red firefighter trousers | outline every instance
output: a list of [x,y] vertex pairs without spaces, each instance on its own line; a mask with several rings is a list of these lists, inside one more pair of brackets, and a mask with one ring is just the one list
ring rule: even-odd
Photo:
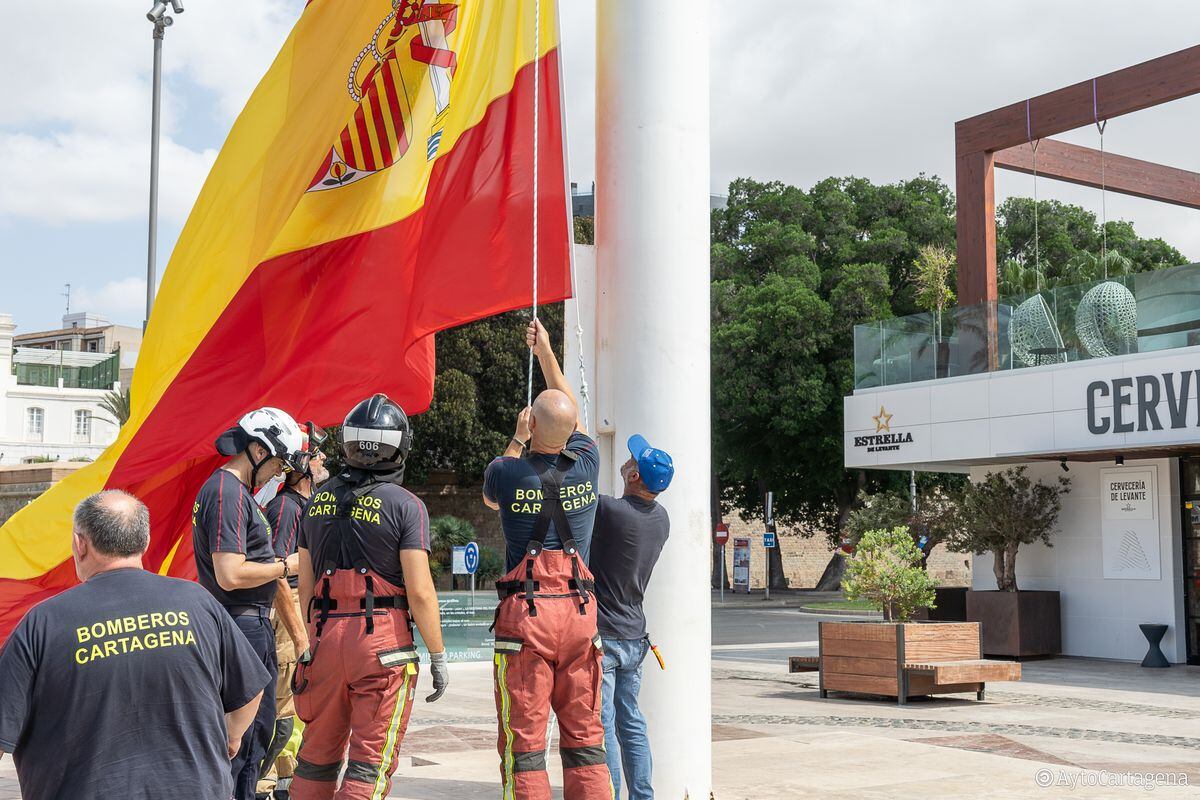
[[[308,681],[295,696],[296,713],[306,725],[291,788],[293,800],[379,800],[388,794],[415,693],[418,663],[406,611],[399,609],[378,609],[372,617],[374,631],[368,634],[360,607],[364,594],[364,577],[351,570],[339,570],[330,577],[330,598],[337,601],[337,609],[331,612],[318,639],[315,632],[317,611],[309,622],[310,641],[317,643],[313,661],[299,671],[298,682]],[[402,595],[404,591],[370,572],[376,597]],[[342,785],[336,785],[349,746]],[[317,585],[319,599],[322,576]]]
[[[606,763],[601,712],[602,653],[596,627],[595,597],[581,607],[581,595],[569,586],[573,558],[561,551],[542,551],[533,559],[536,616],[531,616],[524,593],[514,594],[501,601],[497,615],[494,668],[503,800],[551,800],[545,757],[550,707],[558,717],[565,800],[612,800],[612,787]],[[501,581],[525,581],[528,557]],[[592,575],[580,561],[580,577],[590,582]]]

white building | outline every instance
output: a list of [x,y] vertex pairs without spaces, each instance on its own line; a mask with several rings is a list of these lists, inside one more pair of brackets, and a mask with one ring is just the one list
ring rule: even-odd
[[109,391],[120,388],[120,357],[117,353],[14,347],[14,324],[10,314],[0,314],[0,466],[45,459],[68,461],[72,459],[95,459],[116,437],[118,426],[115,419],[102,407],[101,401]]
[[[846,467],[970,473],[973,478],[1016,464],[1028,464],[1030,476],[1048,483],[1065,474],[1072,480],[1052,546],[1022,545],[1016,564],[1019,588],[1060,591],[1063,654],[1138,660],[1148,651],[1140,623],[1169,625],[1161,648],[1170,662],[1200,661],[1200,265],[1191,265],[1077,287],[1064,287],[997,304],[947,310],[939,343],[928,314],[859,326],[855,333],[856,390],[843,400]],[[991,555],[975,557],[974,589],[995,589]]]

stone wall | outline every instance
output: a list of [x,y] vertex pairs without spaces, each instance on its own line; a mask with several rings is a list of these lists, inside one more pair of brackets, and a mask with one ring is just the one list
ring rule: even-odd
[[[801,534],[801,529],[778,526],[778,542],[782,552],[783,565],[789,588],[806,589],[815,587],[834,554],[823,531],[807,537]],[[750,580],[752,589],[763,589],[766,581],[766,549],[762,546],[763,524],[759,519],[748,520],[738,516],[731,515],[724,518],[731,532],[725,555],[727,582],[732,586],[733,566],[733,547],[735,538],[746,537],[750,539]],[[940,545],[933,550],[928,563],[929,573],[940,586],[968,586],[971,582],[971,556],[950,552]]]
[[0,526],[19,510],[48,489],[51,485],[77,469],[83,467],[82,463],[57,462],[53,463],[0,467]]

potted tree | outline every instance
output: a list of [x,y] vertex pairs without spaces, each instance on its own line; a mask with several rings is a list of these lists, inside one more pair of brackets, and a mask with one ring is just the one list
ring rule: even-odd
[[911,673],[921,665],[979,658],[979,624],[967,622],[913,622],[916,611],[934,605],[934,584],[921,565],[922,556],[906,527],[865,531],[848,561],[842,584],[847,598],[869,600],[884,613],[883,622],[821,622],[819,626],[819,665],[822,697],[828,690],[894,696],[902,703],[910,696],[982,690],[982,683],[973,678],[940,683],[932,673]]
[[[860,496],[859,507],[849,515],[845,528],[846,542],[854,546],[867,531],[900,527],[906,528],[914,545],[920,554],[920,567],[927,571],[929,558],[934,548],[948,540],[961,524],[961,492],[954,488],[936,486],[918,496],[915,510],[912,499],[897,492],[889,491],[869,496],[864,494]],[[934,604],[927,609],[917,609],[916,618],[943,621],[965,621],[965,586],[934,586]]]
[[1051,486],[1028,477],[1026,466],[986,474],[984,479],[967,487],[962,497],[962,524],[949,540],[948,545],[957,552],[992,555],[997,590],[967,591],[966,614],[968,620],[981,622],[983,632],[984,654],[1017,657],[1058,654],[1061,650],[1060,596],[1058,591],[1018,590],[1016,573],[1016,558],[1021,545],[1040,542],[1049,547],[1062,505],[1062,497],[1069,491],[1070,479],[1062,476]]
[[936,358],[935,377],[939,378],[948,376],[950,359],[949,344],[943,340],[942,318],[944,309],[955,301],[955,294],[950,286],[956,267],[955,258],[945,246],[928,244],[921,247],[914,265],[913,283],[916,290],[916,302],[933,314]]

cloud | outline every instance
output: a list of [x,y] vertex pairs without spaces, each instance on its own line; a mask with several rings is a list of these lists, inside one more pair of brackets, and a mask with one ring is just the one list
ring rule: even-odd
[[[40,135],[0,133],[0,151],[21,168],[0,183],[0,219],[27,219],[56,225],[85,221],[113,222],[146,217],[148,205],[149,154],[145,143],[101,134],[78,131]],[[187,214],[215,158],[216,150],[193,151],[170,140],[162,141],[160,189],[160,213],[164,218],[179,219]]]
[[[56,224],[84,221],[114,222],[145,217],[147,204],[152,28],[139,4],[65,0],[57,3],[6,3],[2,13],[0,44],[0,150],[6,157],[6,179],[0,186],[0,221],[27,220]],[[228,128],[279,49],[303,7],[303,0],[209,0],[190,4],[165,35],[160,207],[164,219],[182,219],[189,211]],[[26,32],[54,31],[51,49],[45,37]]]
[[136,325],[143,317],[145,306],[146,282],[144,278],[128,277],[111,281],[96,289],[86,286],[72,287],[72,305],[75,309],[103,315],[115,323]]

